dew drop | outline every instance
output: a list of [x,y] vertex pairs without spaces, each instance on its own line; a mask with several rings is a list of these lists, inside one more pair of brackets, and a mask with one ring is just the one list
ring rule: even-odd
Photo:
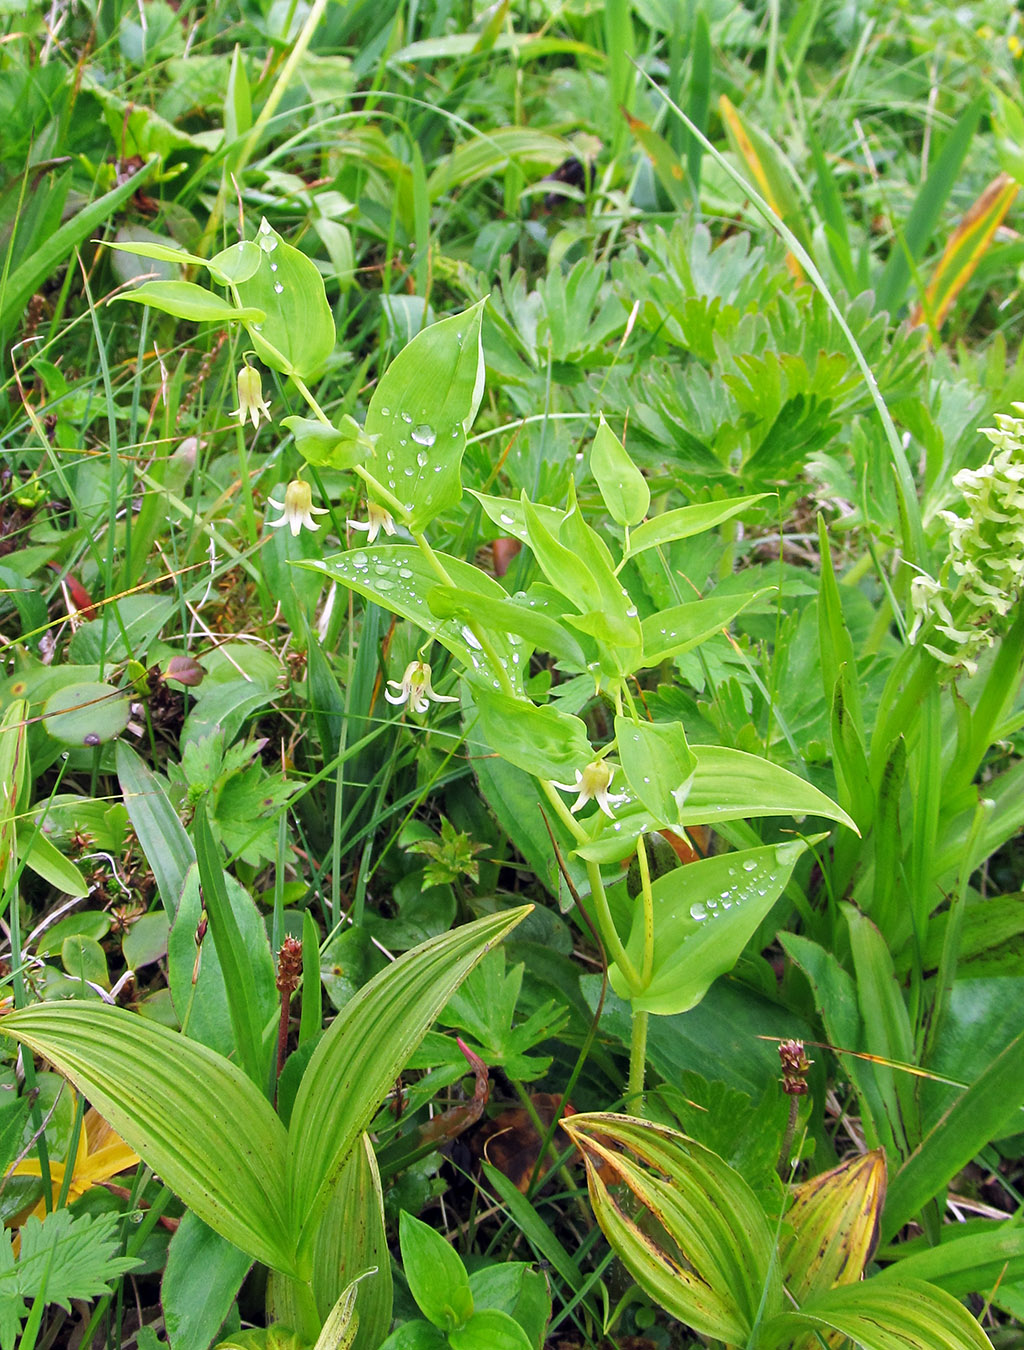
[[407,446],[408,442],[406,438],[401,438],[399,444],[403,447]]
[[755,859],[746,859],[743,864],[743,870],[749,873],[755,871],[758,865]]
[[386,406],[382,406],[380,411],[382,416],[386,417],[390,416],[390,408]]
[[363,568],[366,566],[368,561],[367,556],[364,552],[359,552],[352,556],[352,564],[357,568]]
[[272,262],[270,265],[270,271],[275,273],[278,269],[278,264]]
[[690,906],[689,914],[695,921],[700,922],[708,918],[708,911],[706,907],[703,903],[697,902]]
[[412,439],[418,444],[429,447],[433,445],[436,439],[436,433],[430,425],[424,423],[414,427],[411,432]]
[[407,424],[411,424],[412,418],[410,414],[406,412],[403,412],[399,415],[401,416],[401,420]]
[[282,283],[275,281],[273,289],[276,294],[281,294],[284,288]]
[[376,575],[380,576],[384,576],[388,575],[390,568],[385,564],[377,562],[374,568]]
[[409,569],[402,566],[399,570],[399,576],[404,579],[411,579],[413,576],[413,572]]
[[481,644],[468,626],[463,626],[460,631],[463,638],[469,646],[475,650],[481,650]]
[[428,462],[428,456],[425,451],[420,451],[416,457],[416,462],[419,467],[425,467]]
[[393,589],[394,583],[386,578],[384,579],[380,579],[377,583],[377,589],[381,591],[388,591]]
[[638,611],[635,606],[630,606],[626,611],[626,617],[633,618],[637,617]]
[[410,477],[414,476],[414,472],[413,467],[409,466],[404,469],[404,474],[406,477]]

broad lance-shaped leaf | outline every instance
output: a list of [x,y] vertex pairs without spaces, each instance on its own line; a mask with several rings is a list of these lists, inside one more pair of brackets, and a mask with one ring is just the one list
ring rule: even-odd
[[688,506],[667,512],[643,523],[630,534],[628,555],[632,556],[647,549],[705,532],[748,509],[769,494],[757,494],[750,496]]
[[233,1062],[157,1023],[109,1004],[50,1002],[14,1011],[0,1020],[0,1031],[47,1059],[87,1097],[133,1149],[146,1161],[206,1224],[263,1263],[292,1273],[294,1244],[289,1233],[285,1187],[287,1140],[283,1126],[267,1100]]
[[479,713],[481,733],[491,746],[499,747],[503,760],[538,777],[558,781],[567,778],[571,786],[575,771],[582,771],[594,757],[583,720],[552,706],[536,706],[526,699],[520,699],[475,685],[472,693]]
[[833,1331],[863,1350],[992,1350],[992,1343],[974,1317],[948,1293],[919,1280],[870,1280],[838,1286],[803,1306],[799,1312],[786,1312],[762,1325],[757,1345],[765,1350],[789,1350],[794,1344],[811,1348],[818,1344],[814,1333],[824,1336]]
[[609,513],[618,524],[626,527],[637,525],[647,513],[650,505],[650,491],[642,474],[626,451],[622,443],[609,428],[602,415],[591,449],[590,466],[593,475]]
[[189,868],[195,864],[195,850],[164,790],[163,780],[157,777],[136,752],[122,740],[115,746],[115,760],[118,778],[129,817],[149,866],[153,872],[164,908],[172,921],[176,913]]
[[642,620],[643,665],[651,666],[683,654],[695,648],[728,626],[737,615],[753,602],[774,591],[773,586],[742,594],[713,595],[661,611]]
[[373,1117],[401,1069],[459,983],[495,942],[500,941],[529,911],[529,906],[482,918],[408,952],[364,986],[337,1017],[318,1046],[303,1077],[290,1122],[289,1190],[295,1231],[300,1234],[299,1257],[303,1278],[307,1277],[321,1214],[350,1152]]
[[240,307],[221,298],[205,288],[194,283],[182,281],[156,281],[146,283],[116,298],[145,304],[178,318],[196,322],[212,322],[223,323],[231,321],[258,323],[265,320],[266,314],[262,309],[251,306]]
[[[773,1235],[761,1206],[741,1176],[713,1152],[676,1131],[627,1116],[595,1113],[565,1117],[561,1125],[585,1157],[591,1202],[603,1232],[638,1284],[662,1307],[697,1332],[733,1346],[748,1345],[757,1317],[772,1314],[781,1306],[781,1289],[774,1256]],[[647,1212],[643,1226],[636,1221],[634,1203],[617,1186],[613,1193],[605,1180],[610,1170]]]
[[657,821],[635,800],[615,809],[615,821],[601,819],[592,842],[575,850],[580,857],[603,863],[619,861],[631,855],[637,836],[665,827],[707,824],[736,819],[784,815],[825,817],[857,830],[853,821],[835,802],[804,779],[760,757],[726,747],[690,745],[698,762],[688,794],[676,821]]
[[681,811],[691,784],[696,765],[696,758],[689,747],[682,724],[678,722],[664,723],[636,722],[619,714],[615,719],[616,746],[625,778],[632,792],[655,818],[667,822]]
[[262,254],[260,265],[252,275],[235,283],[235,290],[242,304],[264,312],[263,318],[245,321],[248,334],[259,357],[273,369],[307,380],[320,373],[337,342],[334,319],[326,297],[323,279],[313,261],[287,243],[263,220],[260,225],[256,242]]
[[[529,533],[524,504],[525,498],[519,501],[491,496],[469,488],[470,495],[476,498],[489,518],[504,534],[517,539],[524,544],[529,544]],[[553,536],[557,535],[566,514],[564,510],[538,504],[529,503],[537,518]]]
[[461,467],[467,436],[482,398],[485,374],[481,341],[482,300],[468,310],[434,324],[420,332],[397,356],[380,378],[367,411],[365,433],[376,438],[373,473],[404,507],[409,530],[421,533],[437,515],[457,504],[462,498]]
[[[642,988],[632,988],[616,965],[609,966],[609,979],[615,992],[632,1003],[633,1009],[667,1016],[691,1010],[703,998],[713,981],[734,967],[748,941],[781,895],[806,844],[802,839],[785,843],[716,856],[674,869],[656,880],[651,887],[654,912],[654,954],[650,981]],[[642,897],[637,897],[627,951],[638,969],[642,964],[645,928]]]
[[587,659],[574,636],[561,624],[528,600],[522,602],[512,599],[485,598],[482,594],[439,585],[428,594],[429,607],[437,617],[454,619],[463,624],[473,622],[486,631],[512,634],[523,638],[531,648],[550,653],[580,669],[584,667]]
[[874,1149],[792,1188],[780,1244],[780,1259],[786,1287],[801,1304],[837,1285],[859,1282],[877,1242],[886,1184],[886,1165],[884,1149]]
[[[346,586],[393,613],[411,621],[452,653],[468,671],[498,681],[497,673],[491,670],[488,656],[469,627],[456,619],[436,617],[430,606],[429,597],[438,586],[438,576],[419,549],[408,545],[377,545],[299,564]],[[496,581],[474,565],[445,554],[436,555],[458,589],[480,595],[486,601],[508,601],[508,595]],[[493,651],[518,692],[522,689],[524,659],[521,644],[514,643],[506,632],[489,631]]]
[[[380,1179],[372,1142],[364,1133],[347,1160],[319,1227],[314,1247],[311,1285],[319,1317],[326,1319],[347,1290],[351,1290],[358,1327],[353,1340],[354,1350],[377,1350],[385,1339],[392,1319],[393,1289]],[[270,1273],[267,1306],[268,1317],[289,1326],[301,1325],[306,1305],[295,1282],[277,1272]]]

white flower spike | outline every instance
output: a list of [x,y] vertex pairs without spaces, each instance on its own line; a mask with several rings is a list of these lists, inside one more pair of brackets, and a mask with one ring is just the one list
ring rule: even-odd
[[627,800],[626,795],[613,795],[608,792],[616,767],[601,760],[594,760],[583,771],[575,770],[575,783],[571,785],[556,783],[552,784],[562,791],[578,793],[577,800],[570,809],[573,814],[578,813],[590,800],[595,800],[603,813],[611,819],[613,808]]
[[272,420],[269,403],[262,397],[262,380],[258,370],[246,364],[238,371],[237,384],[239,407],[229,415],[238,416],[242,426],[249,417],[255,430],[259,428],[261,416],[265,417],[268,422]]
[[401,682],[388,681],[388,685],[400,691],[393,695],[385,688],[385,697],[392,705],[399,705],[408,702],[411,712],[421,715],[428,711],[430,701],[442,703],[459,701],[453,696],[443,696],[434,692],[431,685],[431,668],[429,664],[417,660],[410,663],[406,668]]
[[346,521],[348,528],[367,533],[367,544],[373,544],[381,530],[388,536],[394,536],[396,532],[396,526],[393,518],[389,512],[384,508],[371,501],[368,505],[368,521],[364,523],[350,519]]
[[300,479],[294,479],[287,485],[283,504],[271,497],[267,503],[284,514],[278,520],[267,522],[272,529],[288,525],[293,536],[297,536],[303,528],[316,532],[320,527],[313,519],[314,514],[329,514],[327,509],[313,506],[311,489],[308,483]]

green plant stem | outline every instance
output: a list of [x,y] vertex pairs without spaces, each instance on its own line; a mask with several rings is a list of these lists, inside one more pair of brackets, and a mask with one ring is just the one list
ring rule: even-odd
[[637,841],[637,858],[640,875],[644,920],[644,943],[641,973],[644,987],[649,985],[653,971],[654,951],[654,914],[650,872],[645,843],[642,834]]
[[[631,989],[639,990],[642,986],[639,973],[626,952],[613,921],[599,865],[587,859],[586,864],[594,911],[601,937],[611,958],[623,973]],[[569,831],[578,844],[589,842],[589,835],[566,807],[553,783],[540,778],[540,785],[558,818]]]
[[649,1012],[632,1009],[632,1027],[628,1084],[627,1089],[627,1108],[632,1112],[642,1116],[645,1110],[644,1099],[644,1088]]

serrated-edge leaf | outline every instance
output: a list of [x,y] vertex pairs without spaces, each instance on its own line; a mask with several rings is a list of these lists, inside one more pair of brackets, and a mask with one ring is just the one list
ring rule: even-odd
[[293,1272],[284,1185],[287,1143],[284,1128],[267,1100],[236,1066],[208,1048],[154,1022],[111,1005],[47,1003],[9,1013],[0,1022],[0,1031],[46,1058],[81,1090],[124,1139],[211,1228],[267,1265]]

